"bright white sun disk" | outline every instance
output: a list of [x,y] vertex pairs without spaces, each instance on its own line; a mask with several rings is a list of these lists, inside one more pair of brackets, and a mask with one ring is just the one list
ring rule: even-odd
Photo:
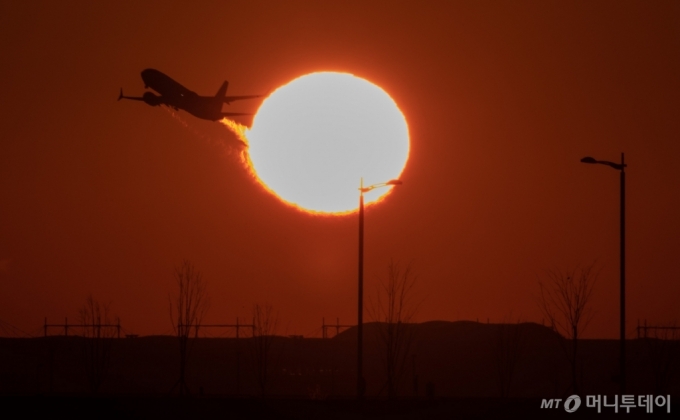
[[[362,177],[365,185],[385,182],[399,177],[405,166],[409,152],[408,128],[404,116],[390,96],[380,88],[365,80],[346,73],[323,72],[310,74],[296,79],[273,92],[262,104],[247,135],[249,143],[249,154],[254,170],[261,181],[284,201],[312,212],[337,213],[352,211],[358,207],[359,182]],[[366,202],[376,201],[392,187],[388,187],[366,196]]]

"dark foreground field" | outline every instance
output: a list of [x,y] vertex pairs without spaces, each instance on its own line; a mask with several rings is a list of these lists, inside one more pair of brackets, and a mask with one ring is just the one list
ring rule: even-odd
[[[615,418],[626,419],[651,417],[643,410],[614,413],[612,408],[599,414],[595,409],[582,406],[574,413],[568,413],[561,409],[540,409],[541,399],[518,399],[468,398],[421,400],[368,400],[361,403],[347,399],[318,401],[309,399],[275,398],[264,400],[251,398],[199,397],[184,398],[163,396],[149,397],[84,397],[52,396],[48,397],[33,396],[29,397],[3,397],[0,401],[5,412],[16,413],[14,418],[118,419],[339,419],[458,419],[553,418],[592,418],[596,419]],[[665,412],[652,413],[652,417],[673,419],[680,407],[674,403],[670,415]]]
[[[572,376],[565,350],[568,344],[547,327],[531,323],[512,325],[438,321],[412,325],[415,339],[408,350],[397,393],[401,397],[482,398],[565,398],[572,394]],[[0,395],[178,395],[179,350],[177,337],[163,336],[111,339],[109,356],[96,365],[88,355],[98,341],[72,335],[29,338],[0,338]],[[338,400],[356,395],[356,330],[350,329],[332,338],[273,337],[268,360],[265,393],[286,398]],[[191,395],[253,397],[263,394],[258,378],[258,361],[252,339],[216,338],[199,338],[191,341],[191,355],[186,372],[186,383]],[[676,340],[629,339],[627,355],[627,392],[636,395],[680,395],[680,343]],[[580,340],[577,366],[578,394],[618,394],[619,340]],[[367,386],[366,395],[371,398],[387,398],[384,349],[376,338],[375,324],[367,324],[365,332],[364,371]],[[100,387],[93,389],[87,374],[95,368],[102,370]]]
[[[618,370],[618,340],[579,340],[577,391],[573,391],[571,369],[565,354],[565,341],[547,327],[531,323],[511,325],[440,321],[410,325],[415,335],[396,394],[399,398],[388,400],[383,359],[374,324],[367,324],[364,359],[367,400],[360,404],[355,399],[357,382],[356,359],[356,330],[350,329],[332,338],[273,337],[265,384],[260,382],[252,338],[199,338],[192,340],[191,358],[185,374],[189,397],[179,397],[179,355],[177,337],[159,336],[108,339],[110,351],[99,387],[95,389],[88,373],[104,364],[92,364],[87,352],[99,341],[71,335],[28,338],[0,338],[0,418],[133,419],[465,419],[530,418],[648,418],[645,408],[634,407],[630,413],[602,407],[601,413],[585,404],[587,395],[619,395]],[[653,417],[676,418],[680,391],[680,344],[677,340],[629,339],[627,349],[627,395],[670,396],[675,405],[669,414],[655,406]],[[567,413],[563,407],[541,408],[543,399],[563,399],[577,393],[583,401],[575,413]]]

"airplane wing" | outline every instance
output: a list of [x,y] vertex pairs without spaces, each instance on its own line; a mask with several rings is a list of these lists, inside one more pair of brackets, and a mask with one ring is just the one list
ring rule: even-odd
[[224,117],[233,116],[239,116],[254,115],[251,113],[226,113],[224,112],[220,114]]
[[233,101],[240,100],[251,99],[258,98],[263,96],[265,95],[245,95],[243,96],[232,96],[224,97],[223,101],[228,104]]

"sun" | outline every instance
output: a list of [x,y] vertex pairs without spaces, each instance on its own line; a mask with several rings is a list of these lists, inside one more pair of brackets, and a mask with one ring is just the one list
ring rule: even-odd
[[[392,98],[381,88],[366,80],[347,73],[319,72],[300,77],[277,89],[265,99],[254,118],[252,128],[246,133],[249,145],[248,152],[252,167],[260,182],[284,202],[313,213],[342,214],[357,210],[360,181],[368,185],[385,182],[399,177],[405,167],[409,154],[409,137],[407,123],[404,116]],[[365,194],[365,203],[377,202],[393,187],[386,187]]]

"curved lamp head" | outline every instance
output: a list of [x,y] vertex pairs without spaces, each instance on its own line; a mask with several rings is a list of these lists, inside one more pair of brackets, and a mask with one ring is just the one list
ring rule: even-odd
[[585,157],[581,159],[582,164],[583,163],[596,164],[601,164],[609,166],[615,169],[623,171],[626,166],[627,168],[627,164],[623,164],[623,159],[622,157],[622,162],[621,164],[613,162],[607,161],[598,161],[591,157]]
[[360,190],[362,194],[366,192],[368,192],[374,189],[389,186],[401,185],[402,183],[403,182],[397,179],[394,179],[387,182],[378,184],[370,185],[372,186],[363,187],[363,182],[362,185],[359,189]]

